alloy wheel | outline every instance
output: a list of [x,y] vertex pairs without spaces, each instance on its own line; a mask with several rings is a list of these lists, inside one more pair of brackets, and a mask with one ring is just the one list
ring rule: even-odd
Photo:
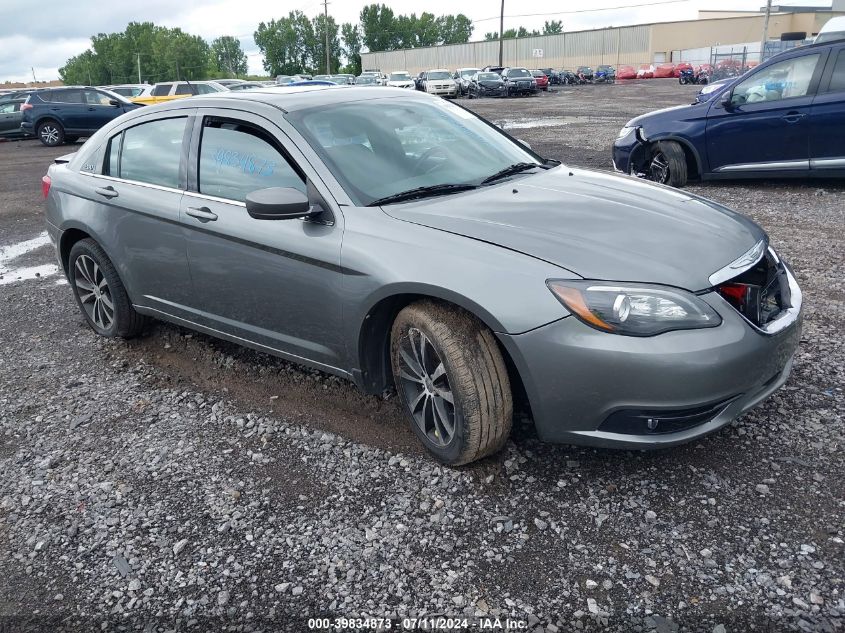
[[403,390],[414,421],[426,437],[436,446],[445,447],[451,442],[455,435],[455,410],[454,397],[444,364],[431,342],[423,332],[416,328],[410,328],[406,337],[402,339],[399,347],[400,361],[399,366],[400,386]]
[[653,156],[649,168],[649,179],[656,182],[665,184],[669,178],[669,168],[668,161],[662,152],[658,151]]
[[40,136],[44,143],[48,145],[54,145],[58,143],[59,137],[59,133],[58,129],[54,126],[50,125],[46,125],[41,128]]
[[90,319],[95,325],[103,330],[109,330],[114,322],[114,304],[109,286],[101,268],[89,255],[80,255],[75,261],[75,275],[74,280],[79,298],[83,308]]

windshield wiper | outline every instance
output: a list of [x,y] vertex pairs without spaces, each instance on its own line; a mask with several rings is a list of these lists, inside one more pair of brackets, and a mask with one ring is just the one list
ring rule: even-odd
[[522,162],[513,164],[485,178],[481,183],[483,185],[491,183],[511,175],[517,174],[534,168],[548,168],[541,164],[537,163]]
[[468,184],[447,184],[442,184],[419,187],[376,199],[367,204],[368,207],[424,198],[476,189],[478,185]]

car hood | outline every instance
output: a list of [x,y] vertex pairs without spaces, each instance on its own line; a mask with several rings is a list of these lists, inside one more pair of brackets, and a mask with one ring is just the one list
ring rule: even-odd
[[666,114],[674,112],[678,113],[680,111],[700,105],[700,103],[693,103],[691,104],[675,106],[651,111],[630,120],[626,123],[626,127],[635,127],[650,119],[654,119]]
[[762,229],[745,217],[715,203],[671,188],[659,186],[631,178],[592,171],[559,167],[535,175],[521,176],[499,184],[451,196],[382,207],[391,217],[483,241],[541,259],[588,279],[660,283],[697,291],[710,287],[709,276],[735,260],[766,236]]

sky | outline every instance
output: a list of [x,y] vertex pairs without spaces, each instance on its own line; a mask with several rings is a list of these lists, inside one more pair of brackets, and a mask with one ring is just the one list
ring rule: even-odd
[[[210,41],[222,35],[232,35],[239,38],[248,57],[250,73],[263,73],[262,58],[252,38],[259,22],[281,17],[293,10],[301,10],[311,18],[323,10],[322,0],[179,0],[144,0],[140,2],[105,2],[100,0],[39,0],[36,13],[50,19],[34,19],[32,10],[20,10],[21,5],[13,0],[0,0],[0,77],[0,81],[31,81],[34,75],[39,81],[59,79],[58,70],[66,60],[90,48],[90,37],[95,34],[122,31],[130,21],[150,21],[167,27],[177,27]],[[662,21],[694,19],[700,9],[715,10],[758,10],[766,0],[593,0],[589,3],[555,0],[505,0],[505,29],[523,26],[529,29],[541,29],[545,20],[561,20],[566,31]],[[466,0],[458,4],[451,0],[426,0],[423,10],[439,15],[457,12],[456,7],[474,21],[473,39],[482,39],[485,32],[498,31],[499,0]],[[357,22],[361,8],[375,0],[329,0],[328,10],[338,23]],[[421,13],[420,4],[414,0],[380,0],[398,14]],[[817,1],[783,0],[778,4],[830,4]]]

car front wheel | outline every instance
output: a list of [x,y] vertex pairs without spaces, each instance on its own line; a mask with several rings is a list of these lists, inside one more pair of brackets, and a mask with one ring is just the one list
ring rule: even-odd
[[40,140],[45,146],[52,147],[60,145],[65,142],[65,137],[63,127],[55,121],[51,120],[47,120],[39,124],[37,131],[37,134]]
[[77,303],[87,322],[94,331],[101,336],[131,338],[141,333],[145,323],[145,318],[134,310],[123,285],[112,263],[97,242],[89,238],[76,242],[70,250],[68,261],[68,278]]
[[649,180],[674,187],[681,187],[685,185],[688,177],[686,159],[683,149],[676,141],[661,141],[653,145],[650,159],[647,167],[646,176]]
[[511,388],[505,363],[492,332],[472,316],[462,311],[430,301],[421,301],[405,308],[396,316],[391,333],[391,362],[397,391],[413,430],[429,452],[440,462],[451,465],[465,464],[497,452],[506,442],[512,425],[513,407]]

